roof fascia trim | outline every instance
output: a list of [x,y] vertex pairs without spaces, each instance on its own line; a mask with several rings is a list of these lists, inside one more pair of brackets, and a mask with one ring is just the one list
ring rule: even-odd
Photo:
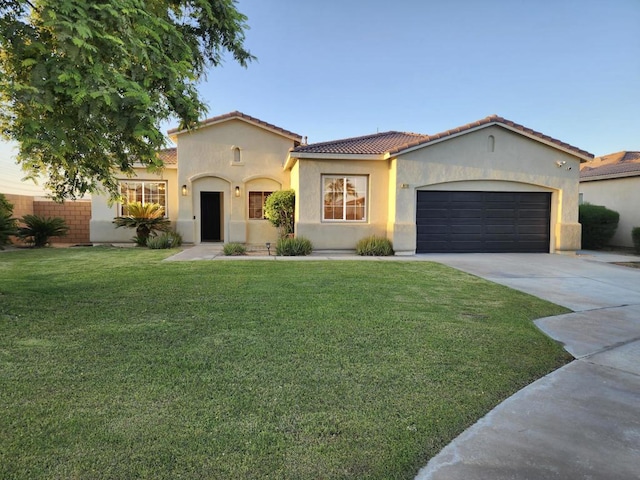
[[400,151],[392,155],[387,154],[387,158],[398,156],[438,143],[493,126],[498,126],[505,129],[556,149],[564,152],[580,159],[581,163],[591,161],[592,157],[580,154],[576,152],[531,134],[527,133],[498,121],[494,121],[492,122],[474,127],[423,143]]

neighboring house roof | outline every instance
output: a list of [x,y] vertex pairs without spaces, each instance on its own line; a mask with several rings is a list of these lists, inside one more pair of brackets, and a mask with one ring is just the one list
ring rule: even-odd
[[[268,130],[291,139],[300,144],[302,137],[299,135],[290,131],[238,111],[234,111],[225,114],[209,118],[201,121],[195,129],[197,129],[213,125],[219,123],[235,119],[243,121]],[[194,130],[176,128],[170,130],[167,132],[171,137]]]
[[580,178],[580,182],[584,182],[636,176],[640,176],[640,151],[623,151],[595,158],[592,162],[581,165]]
[[500,125],[510,130],[537,140],[575,155],[586,161],[593,158],[593,154],[531,129],[496,115],[492,115],[483,119],[433,135],[426,135],[398,132],[386,132],[365,136],[295,147],[291,153],[291,157],[306,156],[310,154],[332,155],[339,154],[362,155],[381,155],[389,156],[403,153],[468,132],[493,125]]
[[172,148],[164,149],[158,151],[158,155],[165,165],[177,165],[178,162],[177,157],[177,148]]

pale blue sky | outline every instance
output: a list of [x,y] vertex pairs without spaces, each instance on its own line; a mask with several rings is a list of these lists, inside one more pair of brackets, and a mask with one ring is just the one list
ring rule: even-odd
[[[209,117],[237,110],[303,135],[315,142],[392,130],[435,133],[496,114],[598,155],[624,150],[640,150],[640,0],[456,0],[438,1],[398,0],[394,2],[377,0],[239,0],[238,8],[249,17],[246,45],[258,59],[245,70],[229,60],[221,67],[212,70],[199,89],[209,106]],[[4,172],[0,177],[0,192],[3,187]]]

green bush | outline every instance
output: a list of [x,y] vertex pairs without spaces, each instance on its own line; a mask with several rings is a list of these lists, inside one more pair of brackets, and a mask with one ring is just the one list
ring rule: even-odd
[[230,242],[223,246],[223,251],[224,255],[229,256],[237,256],[246,255],[246,247],[239,243],[234,242]]
[[19,220],[25,225],[18,229],[18,235],[23,241],[36,247],[45,247],[49,242],[50,237],[57,237],[64,236],[68,233],[69,229],[64,220],[58,217],[47,218],[36,215],[26,215]]
[[[151,236],[147,238],[146,245],[151,249],[166,249],[173,248],[181,246],[182,242],[182,237],[179,233],[172,231],[168,231],[156,236]],[[135,242],[138,243],[140,246],[140,242]]]
[[632,230],[632,238],[636,254],[640,254],[640,227],[634,227]]
[[356,254],[363,256],[390,256],[394,255],[391,241],[384,237],[379,237],[374,235],[366,238],[364,238],[357,242],[356,247]]
[[17,234],[17,219],[12,218],[13,210],[13,205],[8,201],[4,195],[0,193],[0,250],[5,248],[3,247],[12,243],[10,237]]
[[305,256],[311,254],[313,249],[312,244],[309,240],[303,237],[289,238],[288,237],[279,239],[276,246],[276,254],[280,256]]
[[271,224],[278,228],[280,238],[284,238],[288,235],[294,233],[294,220],[295,198],[295,193],[293,189],[273,192],[266,199],[264,208],[265,216]]
[[613,236],[617,228],[619,219],[619,213],[602,206],[586,203],[579,206],[579,221],[582,225],[582,248],[587,249],[600,249],[606,246]]

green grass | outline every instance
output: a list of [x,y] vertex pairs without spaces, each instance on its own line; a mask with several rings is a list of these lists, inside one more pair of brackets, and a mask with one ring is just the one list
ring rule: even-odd
[[173,252],[141,249],[80,248],[0,252],[0,478],[305,479],[408,479],[447,443],[506,397],[570,359],[559,346],[537,331],[531,319],[567,312],[561,307],[434,263],[331,261],[160,262]]

